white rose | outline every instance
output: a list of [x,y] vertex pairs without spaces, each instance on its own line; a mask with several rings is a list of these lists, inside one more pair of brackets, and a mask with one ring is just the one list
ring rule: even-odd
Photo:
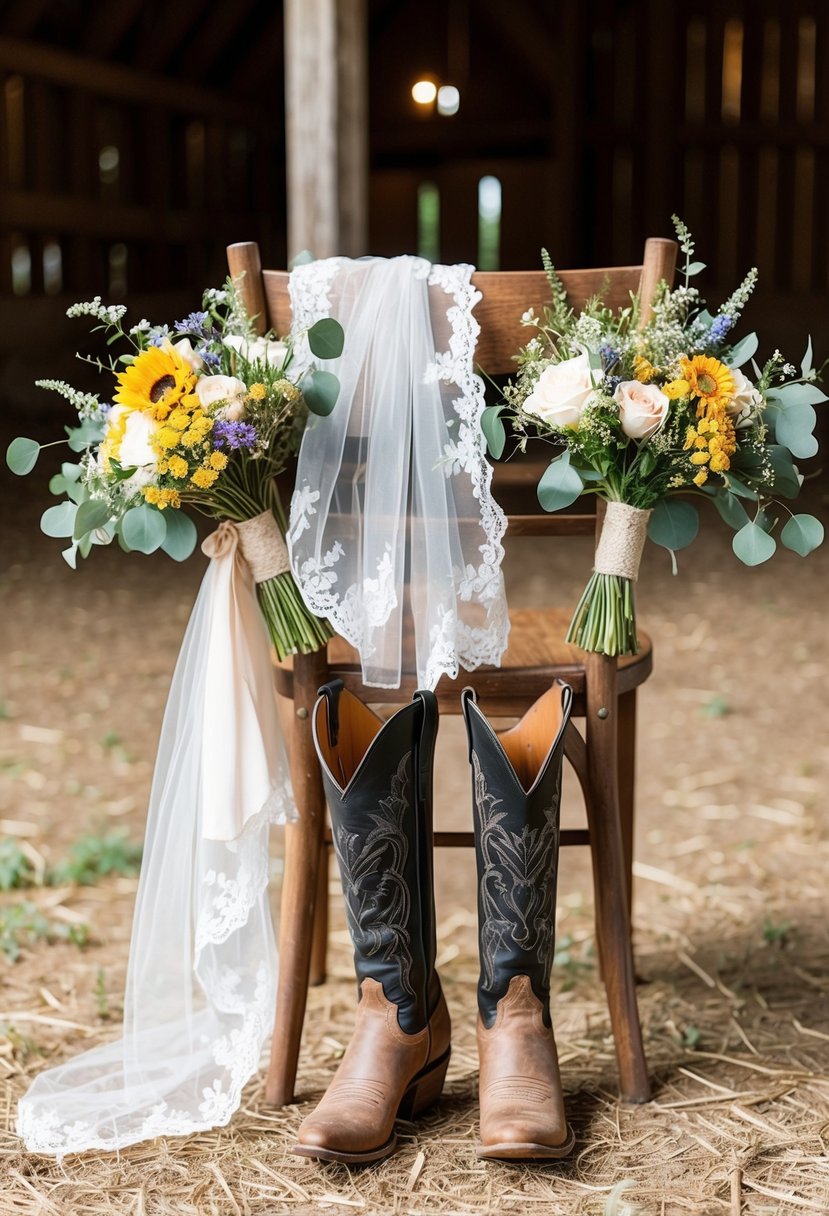
[[195,392],[203,409],[220,417],[237,419],[244,416],[247,387],[239,378],[220,375],[201,376],[196,382]]
[[189,364],[195,372],[201,371],[204,366],[204,361],[200,355],[194,350],[189,338],[184,338],[174,344],[174,351]]
[[559,429],[578,426],[582,414],[594,391],[589,359],[585,353],[558,364],[551,365],[543,371],[533,390],[523,404],[523,410],[539,417],[550,426]]
[[667,416],[671,401],[657,386],[636,381],[629,381],[619,384],[613,398],[619,405],[620,420],[623,432],[629,437],[635,439],[648,438],[658,430]]
[[738,425],[747,421],[757,410],[762,403],[762,397],[752,382],[738,369],[731,369],[731,373],[734,380],[735,388],[734,394],[726,406],[726,412]]
[[139,467],[156,463],[156,454],[150,443],[150,437],[158,429],[158,424],[146,414],[138,410],[134,410],[128,415],[118,457],[121,468]]
[[269,365],[281,366],[287,355],[287,345],[283,342],[261,337],[250,339],[237,335],[228,335],[223,340],[225,345],[236,351],[243,358],[249,362],[263,362]]

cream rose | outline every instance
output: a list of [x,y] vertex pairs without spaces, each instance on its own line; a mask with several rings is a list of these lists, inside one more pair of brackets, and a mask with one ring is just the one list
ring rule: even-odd
[[158,424],[145,413],[135,410],[128,414],[118,456],[118,460],[122,468],[138,467],[156,464],[156,454],[152,447],[150,440],[152,435],[157,429]]
[[184,338],[174,344],[173,348],[175,352],[189,364],[195,372],[201,371],[204,365],[204,361],[200,355],[194,350],[189,338]]
[[664,422],[670,406],[670,400],[657,386],[636,381],[621,382],[614,393],[614,400],[618,403],[620,420],[623,432],[629,437],[635,439],[645,439],[654,434]]
[[747,421],[757,410],[762,401],[760,394],[752,382],[738,369],[731,369],[731,373],[735,386],[734,394],[726,406],[726,413],[737,423]]
[[250,339],[237,335],[229,335],[223,339],[225,345],[238,353],[244,359],[249,362],[263,362],[269,365],[281,366],[286,358],[288,348],[284,342],[259,337]]
[[578,426],[583,412],[594,392],[594,388],[588,355],[582,354],[563,362],[549,366],[542,373],[533,390],[523,404],[523,410],[537,416],[552,427],[559,429]]
[[220,375],[201,376],[196,382],[195,392],[203,409],[220,417],[236,421],[245,415],[245,399],[247,395],[247,386],[239,378]]

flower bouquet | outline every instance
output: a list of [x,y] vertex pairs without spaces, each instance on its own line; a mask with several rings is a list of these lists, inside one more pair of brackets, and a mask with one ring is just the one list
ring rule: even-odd
[[[688,496],[708,497],[735,534],[731,547],[747,566],[762,563],[775,553],[777,527],[781,543],[804,557],[823,542],[823,527],[813,515],[793,513],[783,500],[795,500],[804,480],[793,460],[816,454],[814,405],[828,398],[817,386],[810,340],[799,371],[776,350],[761,368],[753,359],[759,341],[753,332],[735,343],[731,334],[757,280],[754,269],[713,316],[690,281],[705,265],[693,260],[694,243],[685,225],[675,216],[673,221],[685,260],[683,280],[675,289],[660,283],[646,321],[638,297],[615,313],[594,297],[578,315],[567,304],[565,291],[545,250],[542,255],[553,298],[540,318],[530,309],[521,320],[537,332],[518,354],[519,374],[505,389],[503,403],[487,408],[481,421],[492,456],[501,456],[506,440],[504,417],[509,418],[523,452],[532,436],[563,447],[544,472],[536,489],[541,506],[550,512],[565,509],[582,495],[595,494],[608,503],[592,575],[575,611],[566,640],[610,656],[637,652],[633,586],[646,536],[669,550],[676,572],[675,552],[691,543],[699,530],[698,512]],[[740,370],[751,360],[753,380]]]
[[[80,356],[116,381],[110,404],[60,381],[37,380],[38,386],[58,392],[77,410],[78,425],[66,428],[66,444],[80,459],[63,463],[49,488],[64,501],[44,511],[40,526],[47,535],[70,541],[62,555],[72,568],[95,547],[117,541],[122,549],[148,554],[160,549],[179,562],[190,555],[196,544],[196,528],[185,507],[236,526],[239,544],[256,580],[259,601],[277,657],[319,650],[332,635],[329,624],[307,611],[291,574],[283,536],[287,524],[275,480],[298,450],[308,411],[326,415],[334,407],[339,387],[335,376],[314,366],[311,356],[328,359],[341,354],[344,333],[336,321],[326,317],[286,342],[255,334],[232,280],[224,288],[205,291],[202,309],[169,327],[142,320],[128,330],[124,329],[125,305],[104,306],[99,298],[69,307],[68,317],[89,317],[106,336],[107,345],[126,348],[106,360]],[[42,445],[20,436],[9,445],[6,461],[13,472],[23,476],[35,467]]]

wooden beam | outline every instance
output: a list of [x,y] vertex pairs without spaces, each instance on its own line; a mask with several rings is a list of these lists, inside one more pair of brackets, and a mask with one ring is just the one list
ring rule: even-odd
[[3,17],[3,28],[6,33],[16,36],[26,36],[31,33],[48,4],[51,0],[13,0]]
[[139,14],[144,4],[144,0],[119,0],[119,2],[97,7],[91,12],[87,26],[80,41],[85,54],[104,59],[111,55]]
[[[207,10],[188,41],[188,50],[182,66],[184,76],[191,79],[197,79],[204,75],[223,53],[229,40],[239,26],[250,14],[251,0],[234,0],[230,3],[208,6]],[[218,63],[218,72],[222,73],[224,64]]]
[[162,22],[154,21],[148,22],[145,32],[140,38],[134,61],[137,68],[149,72],[161,71],[169,60],[184,41],[197,18],[203,4],[203,0],[177,0],[176,4],[167,6]]
[[365,252],[367,181],[367,21],[365,0],[285,0],[285,45],[288,243],[289,258],[307,247],[319,258],[341,254],[356,256]]
[[233,101],[223,93],[108,63],[89,57],[18,39],[0,37],[0,71],[7,71],[78,89],[114,100],[163,105],[171,110],[220,116],[224,119],[256,124],[262,120],[256,108]]

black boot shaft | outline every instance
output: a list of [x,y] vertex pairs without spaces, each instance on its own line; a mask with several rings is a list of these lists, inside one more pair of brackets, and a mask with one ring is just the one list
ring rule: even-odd
[[[338,859],[358,983],[369,977],[382,984],[386,998],[397,1006],[401,1029],[412,1034],[424,1029],[441,993],[435,971],[435,926],[431,855],[431,767],[437,724],[437,707],[432,693],[421,693],[378,728],[376,717],[355,698],[344,692],[340,681],[322,687],[314,714],[314,731],[332,823],[333,843]],[[366,746],[365,741],[372,730],[377,730]]]
[[499,1000],[506,996],[512,977],[528,976],[549,1024],[550,975],[555,944],[555,913],[564,739],[572,702],[572,690],[563,685],[561,719],[550,711],[547,732],[541,734],[544,749],[538,754],[539,720],[534,721],[532,743],[525,746],[520,736],[511,746],[512,758],[478,706],[471,688],[463,692],[463,708],[468,732],[473,778],[473,808],[478,884],[479,941],[481,968],[477,1000],[485,1027],[493,1025]]

